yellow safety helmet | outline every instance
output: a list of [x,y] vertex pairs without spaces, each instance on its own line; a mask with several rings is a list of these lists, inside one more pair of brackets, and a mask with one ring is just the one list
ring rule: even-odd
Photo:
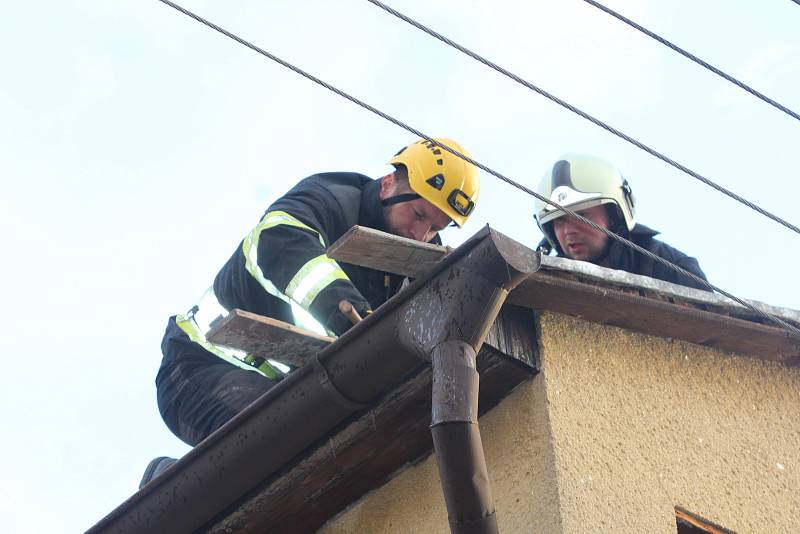
[[[429,141],[423,139],[413,143],[402,149],[388,162],[393,165],[402,165],[406,168],[411,189],[450,217],[457,226],[462,227],[473,211],[478,197],[480,188],[478,171],[476,167]],[[446,146],[466,156],[470,156],[461,145],[451,139],[443,138],[433,138],[436,142]]]

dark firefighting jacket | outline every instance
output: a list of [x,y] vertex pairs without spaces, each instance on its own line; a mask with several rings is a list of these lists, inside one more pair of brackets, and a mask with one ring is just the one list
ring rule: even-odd
[[351,322],[338,310],[338,303],[345,298],[363,315],[384,302],[402,286],[403,277],[345,263],[339,263],[325,255],[326,248],[356,224],[388,232],[387,224],[379,197],[379,181],[357,173],[323,173],[305,178],[268,208],[261,220],[245,237],[217,275],[212,286],[197,305],[188,312],[171,318],[162,346],[165,357],[161,368],[194,359],[199,365],[213,355],[246,369],[256,369],[273,379],[278,372],[267,361],[211,344],[204,338],[208,329],[230,310],[237,308],[291,323],[295,321],[291,303],[312,315],[330,334],[339,335],[349,328]]
[[[695,281],[671,269],[616,241],[612,240],[606,259],[609,268],[621,270],[662,280],[669,282],[699,289],[706,289]],[[654,238],[659,232],[640,224],[636,224],[633,230],[622,236],[648,251],[668,261],[705,280],[707,279],[695,258],[689,256],[665,243]]]

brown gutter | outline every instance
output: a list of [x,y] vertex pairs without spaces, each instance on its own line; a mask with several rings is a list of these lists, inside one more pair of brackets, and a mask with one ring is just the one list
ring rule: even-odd
[[[327,434],[333,427],[392,387],[419,364],[419,359],[447,351],[448,344],[435,351],[436,347],[447,342],[459,341],[475,349],[480,347],[508,291],[538,267],[538,259],[533,252],[486,227],[444,260],[430,274],[415,282],[318,354],[313,363],[297,370],[196,447],[163,474],[131,497],[93,527],[89,532],[145,533],[154,531],[181,533],[200,529],[241,502],[250,492],[279,469]],[[452,520],[462,521],[460,508],[447,505]]]

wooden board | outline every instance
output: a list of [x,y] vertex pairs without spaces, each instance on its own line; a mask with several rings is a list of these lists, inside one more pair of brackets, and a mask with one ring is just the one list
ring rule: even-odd
[[[665,301],[690,304],[701,309],[763,323],[766,319],[744,306],[720,294],[705,291],[619,270],[611,269],[580,261],[575,261],[560,257],[542,256],[540,272],[593,285],[598,285],[635,293]],[[745,300],[759,310],[800,325],[800,311],[773,306],[754,300]]]
[[[800,365],[800,341],[783,329],[764,322],[763,318],[722,296],[692,289],[633,274],[560,258],[545,258],[539,271],[509,294],[509,302],[532,309],[554,311],[579,317],[589,321],[613,325],[652,335],[679,339],[738,353],[755,358],[780,361],[788,365]],[[328,249],[337,259],[379,270],[414,276],[426,272],[449,252],[445,247],[416,242],[367,228],[354,227]],[[762,309],[797,324],[800,312],[771,307],[760,303],[755,304]]]
[[297,367],[305,365],[310,358],[334,340],[278,320],[241,310],[234,309],[208,332],[207,339],[213,343],[247,352],[265,359],[271,359]]
[[[747,308],[721,295],[683,286],[644,276],[560,257],[542,256],[540,272],[581,282],[637,292],[666,301],[694,305],[699,308],[757,322],[765,322],[763,318]],[[409,240],[367,228],[355,227],[328,249],[347,257],[348,263],[367,266],[374,269],[397,273],[411,270],[424,271],[449,252],[448,248]],[[397,240],[403,240],[402,248],[435,248],[428,259],[424,259],[420,268],[400,266],[395,259],[385,259],[383,254],[367,254],[361,259],[361,251],[383,248],[389,257],[393,255],[392,249],[397,246]],[[800,326],[800,310],[777,307],[753,300],[747,301],[757,308]]]
[[536,327],[533,311],[527,308],[508,304],[504,304],[486,337],[484,346],[493,349],[498,353],[508,356],[534,370],[540,370],[539,349],[537,344],[535,331]]
[[418,278],[430,271],[433,266],[450,252],[449,248],[438,245],[424,243],[361,226],[354,226],[327,249],[327,255],[335,260],[387,272],[404,275],[413,278]]
[[652,335],[674,338],[724,350],[737,352],[754,358],[779,361],[791,366],[800,363],[800,340],[795,339],[785,330],[775,327],[702,310],[690,305],[681,305],[645,297],[628,292],[568,280],[549,274],[537,272],[510,293],[508,301],[517,305],[567,314],[589,321],[616,326]]
[[[229,315],[224,318],[209,331],[207,339],[213,343],[243,351],[267,359],[272,359],[299,367],[303,365],[315,354],[334,340],[281,321],[235,308]],[[486,345],[512,357],[534,369],[538,368],[537,352],[538,348],[533,341],[532,333],[535,327],[531,310],[519,306],[504,305],[486,338]]]

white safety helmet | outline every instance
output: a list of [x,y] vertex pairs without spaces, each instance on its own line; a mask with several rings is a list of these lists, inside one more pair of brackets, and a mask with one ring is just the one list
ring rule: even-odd
[[[635,226],[634,211],[634,198],[630,187],[618,169],[605,160],[589,155],[567,154],[554,163],[543,176],[537,191],[540,195],[570,210],[578,211],[607,203],[615,208],[617,219],[629,232]],[[539,227],[552,246],[558,249],[558,244],[554,234],[552,222],[559,217],[566,216],[565,212],[536,198],[534,217]]]

